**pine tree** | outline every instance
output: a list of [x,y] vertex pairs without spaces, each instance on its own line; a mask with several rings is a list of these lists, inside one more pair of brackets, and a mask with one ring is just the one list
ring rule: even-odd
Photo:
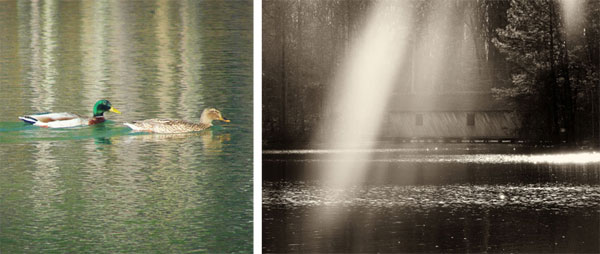
[[522,118],[524,136],[542,139],[548,139],[555,142],[566,141],[570,143],[574,141],[575,132],[574,119],[575,113],[573,89],[569,75],[569,61],[566,41],[558,3],[551,0],[511,0],[511,6],[507,13],[508,25],[502,29],[497,29],[498,37],[492,42],[512,65],[511,74],[511,85],[507,87],[494,89],[496,96],[510,99]]

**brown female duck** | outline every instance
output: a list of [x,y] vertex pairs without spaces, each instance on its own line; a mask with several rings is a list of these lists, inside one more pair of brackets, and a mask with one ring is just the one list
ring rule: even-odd
[[149,119],[141,121],[136,121],[129,123],[123,123],[135,131],[142,131],[160,133],[181,133],[197,131],[201,131],[211,127],[213,120],[219,120],[225,122],[231,122],[222,116],[219,110],[212,108],[208,108],[203,111],[199,122],[197,123],[182,120],[162,119]]

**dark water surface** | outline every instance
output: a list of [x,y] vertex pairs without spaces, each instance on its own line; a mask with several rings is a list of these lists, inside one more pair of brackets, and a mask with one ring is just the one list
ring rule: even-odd
[[[249,252],[252,248],[252,1],[9,1],[0,4],[0,98],[3,107],[0,116],[0,253],[128,253]],[[166,135],[132,133],[122,122],[150,118],[177,118],[197,121],[204,107],[216,107],[232,122],[198,133]],[[71,112],[91,117],[92,106],[98,99],[108,99],[122,114],[106,113],[107,122],[95,126],[64,129],[45,129],[20,123],[16,116],[37,112]]]
[[[600,253],[600,154],[588,151],[564,153],[515,145],[411,144],[391,149],[361,150],[315,150],[265,151],[263,155],[263,251],[268,252],[528,252],[579,252]],[[329,155],[337,153],[370,153],[368,168],[360,181],[342,187],[328,186],[320,176],[317,164],[330,160]]]

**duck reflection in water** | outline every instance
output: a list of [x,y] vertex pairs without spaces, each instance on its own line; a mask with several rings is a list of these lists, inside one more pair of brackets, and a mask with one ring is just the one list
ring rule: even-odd
[[182,143],[189,142],[190,139],[199,138],[202,140],[203,148],[207,150],[216,151],[214,150],[222,151],[223,143],[231,140],[231,135],[228,133],[217,134],[215,135],[212,130],[208,129],[200,132],[181,133],[163,134],[157,134],[135,133],[135,135],[128,135],[125,142],[129,143],[136,142],[165,142]]

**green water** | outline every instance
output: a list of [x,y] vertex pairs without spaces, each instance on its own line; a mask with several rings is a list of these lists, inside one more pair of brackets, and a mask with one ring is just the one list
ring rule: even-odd
[[[9,1],[0,4],[0,134],[0,253],[211,253],[252,252],[252,1]],[[122,122],[158,117],[198,120],[204,107],[216,107],[231,123],[217,123],[211,130],[187,134],[158,134],[132,133]],[[38,112],[70,112],[91,117],[92,106],[99,99],[108,99],[122,114],[106,113],[107,122],[95,126],[64,129],[46,129],[24,124],[16,118],[20,115]]]

